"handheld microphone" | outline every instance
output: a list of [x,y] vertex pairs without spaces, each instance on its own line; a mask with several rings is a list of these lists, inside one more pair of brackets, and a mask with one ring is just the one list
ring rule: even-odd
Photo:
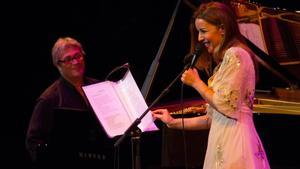
[[120,66],[115,67],[106,77],[105,80],[109,80],[108,79],[112,74],[121,69],[126,68],[124,69],[129,69],[129,63],[126,63]]
[[200,54],[200,47],[201,49],[200,45],[196,45],[195,50],[192,54],[189,54],[184,57],[184,63],[186,66],[184,67],[189,68],[190,68],[194,67],[197,61]]

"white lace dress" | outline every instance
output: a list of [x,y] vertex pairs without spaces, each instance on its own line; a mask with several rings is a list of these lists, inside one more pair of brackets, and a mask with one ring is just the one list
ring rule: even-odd
[[232,47],[226,51],[224,58],[218,69],[209,80],[209,87],[214,90],[213,103],[217,109],[215,109],[208,105],[207,114],[212,120],[209,136],[208,145],[203,169],[269,169],[270,167],[264,149],[253,122],[253,113],[252,109],[255,89],[255,78],[254,65],[248,52],[240,47]]

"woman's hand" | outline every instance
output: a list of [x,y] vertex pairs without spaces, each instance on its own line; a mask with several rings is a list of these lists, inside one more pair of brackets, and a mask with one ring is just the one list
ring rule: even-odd
[[171,123],[174,119],[170,114],[168,110],[166,109],[159,109],[152,111],[152,115],[154,119],[158,119],[162,121],[163,122],[168,125],[171,124]]
[[202,80],[200,78],[198,72],[196,68],[190,68],[184,72],[181,77],[181,81],[185,84],[192,87],[195,87],[198,82]]

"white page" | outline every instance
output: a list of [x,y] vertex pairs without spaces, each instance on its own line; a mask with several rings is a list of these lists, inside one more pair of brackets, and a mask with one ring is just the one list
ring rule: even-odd
[[[124,99],[128,102],[128,109],[131,111],[129,112],[131,117],[135,117],[135,119],[139,118],[145,111],[148,107],[132,75],[130,71],[127,71],[127,72],[124,78],[118,82],[118,86],[119,84],[121,89],[125,97]],[[148,111],[146,115],[142,118],[141,123],[137,126],[143,131],[147,131],[158,130],[158,128],[154,125],[153,121],[154,121],[151,115],[151,111]]]
[[102,82],[86,86],[83,86],[83,89],[96,115],[106,132],[109,137],[112,137],[123,134],[123,133],[130,125],[132,120],[131,120],[126,112],[125,108],[119,100],[119,98],[114,90],[113,84],[114,86],[115,84],[114,83],[109,81],[104,81],[106,82]]
[[[96,115],[101,124],[109,137],[113,137],[124,134],[124,133],[129,127],[148,107],[129,69],[123,79],[117,82],[106,81],[90,85],[84,86],[82,88]],[[142,131],[153,131],[158,129],[154,123],[150,111],[144,117],[141,122],[138,126]]]

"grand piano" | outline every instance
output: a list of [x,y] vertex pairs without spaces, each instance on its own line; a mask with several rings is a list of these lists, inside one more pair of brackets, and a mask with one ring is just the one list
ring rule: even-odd
[[[300,92],[299,88],[300,76],[300,14],[294,11],[290,11],[284,8],[272,8],[265,6],[261,3],[251,3],[243,1],[227,1],[237,13],[240,29],[250,47],[254,52],[259,63],[260,79],[257,86],[254,109],[254,120],[256,127],[263,142],[268,155],[271,167],[276,169],[295,168],[299,168],[299,158],[296,154],[300,151],[300,146],[298,146],[300,140],[297,136],[300,130]],[[185,168],[185,164],[190,168],[202,168],[205,152],[208,131],[199,131],[195,132],[185,131],[185,132],[169,129],[162,124],[161,162],[160,160],[161,167],[170,169],[181,168]],[[176,83],[174,87],[178,95],[171,91],[171,96],[164,100],[164,104],[157,105],[156,108],[168,108],[173,116],[177,118],[199,116],[204,115],[205,103],[199,96],[193,95],[189,89],[185,89],[185,98],[179,98],[180,83]],[[160,78],[164,79],[165,74],[156,78],[157,82],[153,81],[154,85],[160,85],[165,83]],[[150,83],[146,79],[144,83],[143,88]],[[185,1],[190,6],[194,7],[190,1]],[[153,77],[153,71],[150,67],[149,72]],[[184,160],[186,155],[187,161]]]

